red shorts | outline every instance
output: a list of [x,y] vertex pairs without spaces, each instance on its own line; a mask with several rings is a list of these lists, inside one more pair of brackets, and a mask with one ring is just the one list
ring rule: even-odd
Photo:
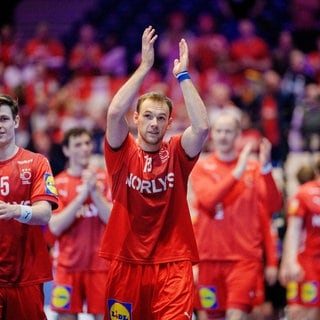
[[[107,277],[107,272],[69,272],[61,267],[57,267],[55,271],[51,300],[51,309],[59,313],[80,313],[86,311],[92,314],[103,314],[105,311],[105,285]],[[84,310],[84,302],[87,308],[88,309]]]
[[234,308],[249,313],[254,305],[254,301],[257,287],[257,279],[261,274],[261,263],[258,261],[250,261],[207,261],[199,263],[199,278],[195,300],[195,310],[205,310],[209,314],[223,315],[227,309]]
[[320,263],[319,259],[315,259],[309,258],[303,257],[305,258],[299,258],[299,262],[302,267],[304,271],[304,277],[302,281],[298,283],[296,282],[290,282],[287,286],[287,302],[289,305],[298,304],[307,307],[320,307],[320,285]]
[[34,319],[43,320],[47,319],[44,310],[44,298],[43,287],[42,283],[37,285],[24,286],[18,287],[14,287],[6,288],[0,287],[0,320],[16,319],[23,320],[27,320]]
[[111,265],[108,276],[106,293],[107,301],[107,308],[104,320],[124,319],[173,320],[171,319],[185,320],[192,316],[193,307],[194,287],[192,269],[192,264],[188,261],[151,265],[132,264],[118,261],[114,261]]
[[257,276],[256,283],[256,287],[255,294],[253,302],[253,306],[258,306],[264,303],[265,301],[265,283],[264,270],[262,264],[259,276]]

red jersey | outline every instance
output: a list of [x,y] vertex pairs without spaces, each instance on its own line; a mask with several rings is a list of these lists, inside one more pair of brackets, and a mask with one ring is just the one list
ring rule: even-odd
[[278,237],[278,233],[276,229],[273,225],[272,218],[270,218],[270,214],[266,211],[265,206],[261,205],[260,208],[261,229],[263,240],[263,248],[264,252],[265,264],[267,266],[273,266],[277,267],[279,263],[279,258],[277,249]]
[[289,200],[287,213],[289,220],[291,216],[298,216],[303,218],[304,222],[303,226],[304,240],[301,244],[301,249],[299,255],[311,257],[316,258],[320,258],[319,246],[320,248],[320,183],[314,180],[304,184],[300,186],[296,194]]
[[[56,249],[57,247],[57,256],[56,260],[57,264],[71,271],[106,271],[106,264],[105,260],[99,257],[98,253],[102,236],[105,228],[105,224],[99,217],[97,208],[89,196],[78,212],[75,222],[57,238]],[[79,186],[83,183],[80,176],[71,176],[67,171],[63,171],[55,177],[55,181],[59,196],[59,205],[58,209],[54,211],[54,214],[58,214],[76,198]],[[107,180],[107,172],[102,169],[97,169],[97,176],[98,186],[106,197],[109,190]]]
[[[0,287],[5,287],[21,285],[28,285],[42,283],[52,279],[51,264],[48,251],[41,227],[42,226],[25,224],[12,219],[12,220],[0,220]],[[53,207],[57,207],[57,194],[50,166],[48,160],[40,154],[33,153],[20,147],[18,151],[11,159],[4,161],[0,161],[0,200],[7,203],[23,205],[31,205],[35,202],[44,200],[52,203]]]
[[198,254],[192,226],[190,213],[186,197],[188,177],[198,157],[190,159],[181,146],[181,136],[172,137],[168,142],[164,142],[158,152],[150,153],[142,150],[130,133],[121,147],[115,150],[111,149],[105,140],[105,156],[112,187],[113,209],[103,239],[100,253],[102,257],[133,263],[154,264],[188,260],[194,262],[198,262]]
[[261,217],[259,205],[260,201],[265,206],[267,211],[272,213],[280,209],[282,200],[280,194],[270,173],[263,175],[260,172],[260,164],[254,159],[250,160],[244,173],[240,179],[236,180],[231,173],[236,165],[238,158],[230,162],[220,161],[214,154],[210,154],[196,165],[191,176],[192,185],[195,197],[195,207],[198,211],[198,215],[195,227],[200,257],[201,260],[223,260],[262,259],[262,240]]

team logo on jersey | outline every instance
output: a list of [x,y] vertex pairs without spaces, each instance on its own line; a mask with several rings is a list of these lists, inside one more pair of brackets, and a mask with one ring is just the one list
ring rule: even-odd
[[214,287],[201,287],[199,290],[200,301],[202,308],[206,309],[210,309],[212,310],[217,309],[218,305],[216,288]]
[[62,285],[58,285],[53,288],[52,293],[51,305],[55,308],[64,310],[68,310],[70,306],[72,288],[70,286]]
[[310,281],[302,284],[301,289],[301,298],[304,303],[315,303],[318,299],[318,282],[314,281]]
[[45,173],[45,180],[46,190],[46,194],[54,195],[58,195],[54,180],[53,176],[49,173]]
[[286,296],[288,301],[292,302],[297,300],[298,296],[298,283],[293,281],[292,281],[288,283],[286,291]]
[[159,156],[161,160],[162,163],[164,163],[168,161],[169,157],[169,151],[166,149],[162,148],[159,152]]
[[132,318],[132,304],[127,302],[122,302],[112,299],[108,299],[108,308],[109,316],[111,320],[131,320]]
[[32,176],[31,169],[29,168],[23,168],[25,169],[21,169],[20,176],[20,178],[22,182],[22,184],[31,184],[31,180]]

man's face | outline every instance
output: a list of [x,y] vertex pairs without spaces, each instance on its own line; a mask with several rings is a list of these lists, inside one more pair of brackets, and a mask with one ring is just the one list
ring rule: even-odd
[[14,120],[13,118],[11,110],[9,106],[3,105],[1,106],[0,107],[0,148],[2,148],[9,144],[10,142],[14,141],[15,133],[15,129],[18,127],[19,123],[19,116],[17,116]]
[[232,117],[226,116],[222,116],[217,119],[214,124],[212,130],[212,134],[214,145],[214,150],[224,153],[228,153],[234,151],[235,143],[237,137],[239,133],[239,129],[236,122]]
[[139,142],[143,150],[148,151],[157,151],[162,141],[168,127],[171,123],[172,119],[169,114],[169,108],[165,102],[154,101],[151,99],[147,99],[141,104],[139,113],[135,112],[134,117],[134,121],[138,128]]
[[85,133],[82,134],[78,136],[71,136],[69,140],[69,145],[63,148],[65,155],[69,158],[70,164],[73,164],[78,165],[82,167],[88,167],[93,148],[93,144],[91,139],[89,135]]

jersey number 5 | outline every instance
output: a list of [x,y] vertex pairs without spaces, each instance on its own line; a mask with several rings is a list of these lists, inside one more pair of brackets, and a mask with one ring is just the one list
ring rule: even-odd
[[9,193],[9,177],[7,176],[2,176],[4,177],[0,177],[0,194],[3,196],[7,196]]

